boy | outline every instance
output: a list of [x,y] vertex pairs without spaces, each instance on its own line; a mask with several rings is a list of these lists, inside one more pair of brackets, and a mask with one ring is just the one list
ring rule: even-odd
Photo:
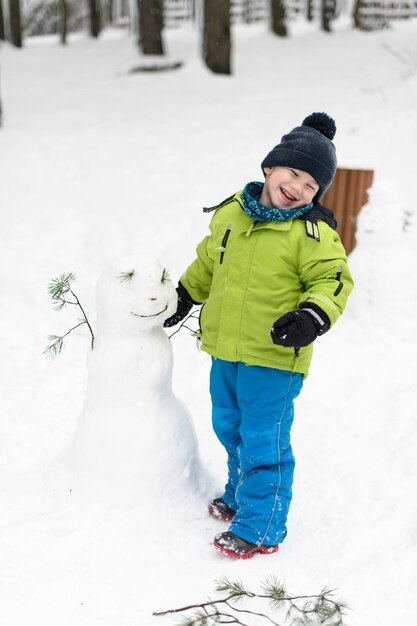
[[293,403],[300,391],[309,368],[314,340],[331,328],[344,309],[353,284],[344,249],[335,230],[336,224],[332,213],[318,202],[333,180],[337,164],[333,139],[336,129],[334,120],[325,113],[312,113],[303,123],[284,136],[260,164],[266,181],[248,183],[244,189],[210,210],[215,210],[210,226],[211,233],[197,246],[197,257],[179,280],[177,312],[164,323],[169,327],[182,320],[195,304],[203,304],[200,316],[202,349],[212,356],[210,379],[213,429],[228,453],[228,479],[223,496],[210,502],[209,511],[215,517],[231,522],[229,530],[215,536],[213,546],[229,557],[247,559],[257,553],[274,553],[287,534],[286,523],[292,492],[294,460],[290,443],[290,431],[293,419]]

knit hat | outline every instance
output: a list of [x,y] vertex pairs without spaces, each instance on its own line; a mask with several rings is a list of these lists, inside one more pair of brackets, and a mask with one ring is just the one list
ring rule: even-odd
[[272,149],[262,162],[261,168],[277,166],[291,167],[305,171],[316,180],[320,188],[313,200],[318,200],[326,191],[330,185],[335,175],[337,164],[335,148],[332,140],[336,132],[335,121],[325,113],[315,112],[305,118],[301,126],[295,128],[290,132],[282,137],[281,142]]

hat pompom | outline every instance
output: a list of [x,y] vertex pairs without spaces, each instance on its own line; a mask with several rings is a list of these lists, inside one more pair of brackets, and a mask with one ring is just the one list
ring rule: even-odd
[[305,118],[302,124],[304,126],[310,127],[317,130],[326,137],[331,140],[334,138],[336,131],[336,125],[334,120],[330,116],[323,112],[315,112]]

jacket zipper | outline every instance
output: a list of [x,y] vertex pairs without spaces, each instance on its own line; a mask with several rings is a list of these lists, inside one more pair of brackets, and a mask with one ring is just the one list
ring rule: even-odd
[[228,239],[229,238],[232,226],[230,223],[226,230],[222,240],[221,246],[220,263],[221,264],[222,264]]

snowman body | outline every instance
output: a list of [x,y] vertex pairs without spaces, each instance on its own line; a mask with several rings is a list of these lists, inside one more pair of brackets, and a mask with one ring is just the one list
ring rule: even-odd
[[190,414],[185,406],[172,392],[173,357],[171,343],[163,327],[163,322],[176,311],[177,294],[163,267],[153,257],[135,256],[120,259],[104,272],[97,284],[97,335],[88,366],[88,378],[84,410],[79,422],[74,442],[74,467],[80,492],[89,496],[138,505],[145,499],[150,502],[196,496],[201,490],[202,478],[196,437]]

